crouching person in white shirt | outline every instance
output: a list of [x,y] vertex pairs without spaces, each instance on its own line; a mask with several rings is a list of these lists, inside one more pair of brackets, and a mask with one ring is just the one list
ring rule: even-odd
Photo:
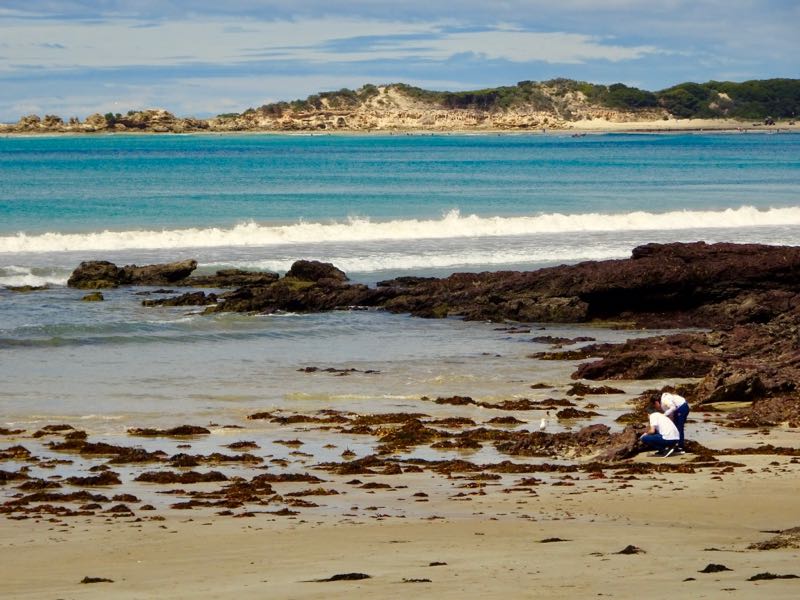
[[659,456],[667,457],[674,453],[679,442],[679,432],[673,421],[655,408],[652,406],[648,409],[649,415],[649,424],[648,431],[640,437],[641,442],[645,445],[656,450]]
[[662,394],[660,400],[654,401],[654,406],[672,420],[675,424],[679,433],[678,453],[682,453],[685,451],[684,444],[685,438],[684,433],[684,429],[690,410],[689,404],[683,397],[672,392],[672,388],[665,388],[668,390]]

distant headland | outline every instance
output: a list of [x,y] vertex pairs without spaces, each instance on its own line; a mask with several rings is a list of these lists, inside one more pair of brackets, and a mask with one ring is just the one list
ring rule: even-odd
[[267,104],[238,113],[229,113],[206,119],[179,117],[163,109],[131,110],[126,113],[95,113],[81,120],[77,117],[63,118],[56,115],[26,115],[14,124],[0,125],[0,134],[133,132],[162,133],[223,132],[422,132],[575,130],[580,131],[657,131],[711,129],[755,129],[796,128],[795,118],[800,111],[800,79],[753,80],[740,83],[711,81],[703,84],[683,83],[655,93],[622,84],[603,85],[565,79],[555,79],[542,82],[522,81],[515,85],[461,92],[431,91],[401,83],[382,85],[367,84],[356,90],[345,89],[315,94],[303,100]]

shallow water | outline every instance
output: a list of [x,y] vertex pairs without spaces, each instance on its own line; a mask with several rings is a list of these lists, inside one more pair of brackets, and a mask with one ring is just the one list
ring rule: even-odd
[[[131,289],[107,291],[105,303],[80,303],[83,292],[64,288],[24,294],[4,292],[4,298],[16,316],[0,326],[0,353],[5,379],[0,394],[6,420],[19,423],[44,418],[82,418],[82,428],[101,429],[139,423],[146,426],[241,418],[254,411],[278,408],[303,412],[327,408],[360,412],[399,410],[416,405],[420,396],[465,395],[488,401],[541,394],[528,386],[541,380],[563,388],[575,363],[536,361],[525,357],[549,346],[529,341],[535,334],[573,337],[587,334],[584,327],[547,325],[528,334],[510,334],[494,324],[463,322],[455,319],[426,320],[376,311],[347,311],[310,315],[198,315],[182,309],[141,308],[141,296]],[[379,372],[347,375],[297,372],[306,366]],[[593,330],[589,333],[601,340],[622,340],[636,332]]]

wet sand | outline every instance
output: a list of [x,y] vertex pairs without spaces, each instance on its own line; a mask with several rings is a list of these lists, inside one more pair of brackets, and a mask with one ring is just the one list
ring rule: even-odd
[[[716,598],[797,598],[800,579],[747,580],[762,573],[800,576],[800,530],[772,549],[750,548],[800,524],[797,483],[800,472],[800,431],[790,428],[748,429],[725,426],[725,414],[694,409],[686,431],[697,452],[661,459],[644,453],[623,461],[598,463],[596,453],[570,447],[529,455],[502,451],[502,442],[517,433],[537,430],[541,417],[548,418],[545,437],[576,436],[586,425],[623,429],[617,418],[631,410],[638,394],[671,381],[612,381],[626,392],[576,395],[567,379],[577,361],[555,361],[548,385],[518,379],[530,400],[504,393],[497,397],[408,398],[378,408],[364,403],[270,407],[261,413],[236,406],[193,430],[141,432],[131,428],[155,425],[134,415],[106,429],[79,431],[94,420],[17,424],[24,431],[0,430],[0,576],[4,598],[393,598],[409,593],[422,598]],[[307,367],[294,374],[298,381],[329,386],[346,381],[374,385],[387,375],[360,370]],[[601,414],[576,420],[556,417],[564,404]],[[225,479],[195,483],[186,478],[218,472]],[[323,582],[318,580],[356,573],[370,578]],[[413,438],[394,443],[401,431]],[[110,580],[81,584],[86,577]],[[109,485],[87,479],[106,476]]]
[[[517,485],[526,475],[508,474],[479,488],[470,487],[469,474],[453,473],[447,477],[426,472],[397,475],[357,475],[361,482],[389,482],[394,489],[354,487],[351,476],[326,476],[322,487],[340,489],[341,495],[312,498],[324,507],[285,516],[267,514],[262,508],[247,518],[221,517],[211,511],[160,510],[154,520],[148,513],[56,519],[3,520],[0,544],[0,575],[7,598],[227,598],[327,598],[350,597],[393,598],[408,592],[420,597],[462,598],[589,597],[639,598],[645,589],[651,598],[693,597],[797,598],[800,579],[746,581],[759,573],[800,575],[800,548],[748,549],[748,545],[772,538],[775,531],[800,526],[796,488],[800,467],[797,456],[729,456],[743,466],[686,473],[656,473],[625,477],[580,473],[543,478],[539,485]],[[797,439],[794,432],[784,430],[759,439],[781,446]],[[364,573],[371,579],[324,582],[313,581],[347,573]],[[699,573],[710,564],[725,565],[730,571]],[[670,463],[689,463],[692,455],[667,458]],[[642,456],[636,462],[662,464],[666,460]],[[107,578],[114,582],[79,583],[86,577]],[[643,553],[617,554],[631,544]],[[307,488],[309,484],[293,484],[280,490]],[[423,504],[412,494],[428,493]]]

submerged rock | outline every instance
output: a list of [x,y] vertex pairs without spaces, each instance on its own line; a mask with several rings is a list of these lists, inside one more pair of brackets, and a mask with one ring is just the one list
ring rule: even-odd
[[142,301],[142,305],[146,307],[163,306],[205,306],[215,304],[218,299],[216,294],[197,291],[199,292],[189,292],[176,297],[163,298],[157,299],[147,299]]

